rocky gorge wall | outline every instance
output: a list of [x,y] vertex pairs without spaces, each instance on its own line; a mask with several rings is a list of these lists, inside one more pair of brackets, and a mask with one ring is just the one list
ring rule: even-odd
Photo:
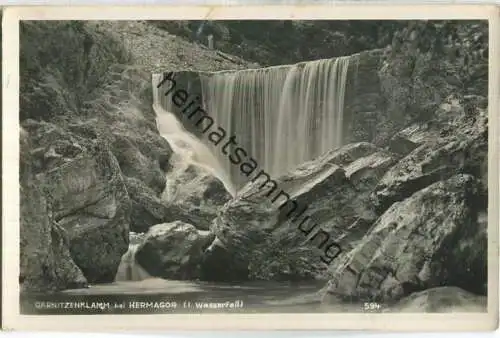
[[[200,260],[202,279],[229,281],[254,279],[275,280],[297,280],[318,279],[329,281],[322,292],[324,302],[379,300],[390,303],[422,291],[447,286],[460,298],[463,290],[484,296],[487,292],[487,235],[488,102],[486,86],[488,57],[484,53],[484,44],[478,45],[482,53],[474,53],[471,41],[484,41],[484,26],[473,25],[444,43],[444,51],[421,43],[418,36],[427,34],[423,27],[416,25],[396,36],[391,48],[358,53],[350,64],[344,109],[347,134],[344,145],[300,166],[294,171],[275,179],[278,184],[291,189],[295,200],[306,203],[312,219],[342,247],[342,254],[327,266],[320,261],[323,248],[312,245],[316,232],[288,221],[283,211],[266,199],[269,190],[259,182],[251,182],[223,206],[209,228],[217,237]],[[179,87],[200,94],[200,72],[176,72]],[[181,120],[183,113],[176,111]],[[214,262],[224,262],[220,267]],[[303,188],[294,187],[295,182]]]
[[[251,280],[323,280],[326,287],[320,292],[324,302],[343,300],[381,300],[393,302],[412,294],[444,286],[460,295],[465,291],[485,295],[486,289],[488,106],[481,75],[464,87],[444,72],[431,79],[421,77],[428,55],[414,50],[391,53],[386,49],[358,53],[349,67],[345,111],[347,136],[343,145],[299,166],[293,171],[275,178],[280,187],[289,192],[292,198],[308,207],[309,222],[299,228],[286,217],[286,211],[271,203],[261,182],[250,182],[235,197],[229,194],[219,180],[195,165],[178,166],[183,159],[172,150],[177,145],[160,136],[150,96],[151,77],[147,70],[122,65],[111,69],[112,86],[99,88],[97,97],[81,115],[69,114],[62,108],[51,108],[51,119],[22,118],[21,187],[21,283],[24,291],[53,290],[112,281],[129,243],[129,231],[144,233],[138,241],[135,258],[150,277],[213,280],[228,282]],[[341,254],[328,264],[320,261],[326,247],[309,226],[314,222],[342,248]],[[215,68],[177,73],[178,86],[195,93],[199,87],[199,75]],[[406,53],[416,56],[419,67],[400,65]],[[164,191],[173,191],[183,198],[165,199]]]
[[[160,49],[167,43],[180,45],[190,51],[198,49],[153,28],[143,22],[40,21],[23,23],[21,27],[21,86],[20,105],[21,145],[21,213],[20,217],[21,251],[20,283],[22,292],[42,292],[81,287],[91,284],[113,282],[122,257],[129,249],[129,231],[144,232],[154,225],[164,222],[182,220],[199,223],[208,228],[207,212],[195,202],[190,204],[195,210],[190,210],[162,201],[173,154],[170,144],[159,133],[152,105],[151,84],[151,68],[162,66],[157,63],[165,53]],[[207,70],[236,67],[233,63],[222,60],[211,51],[202,51],[198,56],[199,66],[205,64]],[[169,62],[181,62],[172,57],[162,61],[164,66]],[[159,50],[150,50],[151,41],[156,41]],[[194,168],[187,168],[185,177],[192,177]]]

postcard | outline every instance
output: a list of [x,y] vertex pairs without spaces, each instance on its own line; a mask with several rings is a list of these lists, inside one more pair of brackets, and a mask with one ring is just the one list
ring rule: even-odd
[[269,6],[11,7],[3,11],[3,281],[3,324],[6,329],[74,331],[250,329],[492,330],[498,326],[498,264],[499,116],[499,9],[482,5],[347,5]]

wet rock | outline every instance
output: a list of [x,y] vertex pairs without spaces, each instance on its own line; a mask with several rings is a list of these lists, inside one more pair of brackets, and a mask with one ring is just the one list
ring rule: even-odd
[[487,297],[468,292],[456,287],[438,287],[414,293],[409,296],[402,299],[397,303],[389,308],[386,312],[402,313],[409,312],[420,313],[424,312],[431,313],[450,313],[465,312],[474,313],[487,311]]
[[130,201],[123,181],[118,163],[106,144],[97,142],[87,153],[72,160],[43,174],[46,185],[46,192],[52,207],[54,218],[68,235],[71,255],[89,282],[93,283],[113,281],[122,255],[127,251],[128,243]]
[[[224,197],[227,192],[220,184],[220,181],[215,182],[206,177],[200,177],[193,175],[192,180],[182,181],[182,182],[171,180],[165,191],[163,196],[171,193],[170,187],[174,184],[182,185],[181,193],[170,195],[168,199],[157,197],[154,191],[145,186],[141,180],[125,177],[126,186],[131,199],[132,206],[131,211],[131,230],[137,232],[146,232],[151,227],[156,224],[167,222],[173,222],[178,220],[195,225],[197,229],[208,230],[211,221],[216,215],[218,209],[223,203]],[[197,193],[191,194],[187,193],[193,185],[197,188]]]
[[210,232],[197,230],[194,226],[180,221],[175,222],[160,224],[153,226],[146,234],[136,253],[136,260],[150,275],[170,279],[194,279],[199,277],[200,273],[200,263],[202,259],[204,251],[210,244],[214,240],[214,236]]
[[141,232],[146,231],[150,226],[163,222],[164,218],[158,216],[163,214],[163,208],[159,199],[166,185],[166,173],[170,167],[170,159],[172,155],[172,150],[168,142],[158,134],[154,121],[138,113],[129,115],[128,128],[118,121],[114,121],[109,138],[112,150],[117,159],[121,170],[125,179],[132,203],[131,210],[131,229]]
[[[204,255],[203,268],[204,273],[202,277],[209,280],[235,281],[248,279],[248,267],[250,259],[259,245],[263,243],[277,222],[277,214],[271,203],[264,198],[254,198],[246,196],[244,192],[240,192],[235,198],[230,200],[223,206],[218,215],[212,222],[210,229],[217,237],[216,241]],[[231,271],[227,274],[220,274],[224,271]]]
[[442,285],[457,286],[472,292],[482,292],[486,278],[486,224],[478,221],[479,210],[483,207],[478,202],[479,182],[470,175],[457,175],[445,181],[438,182],[416,193],[402,202],[395,203],[381,216],[362,240],[349,254],[345,263],[338,267],[325,290],[325,302],[336,298],[356,300],[376,300],[387,301],[396,300],[413,292]]
[[79,267],[75,263],[70,254],[68,246],[69,242],[65,231],[57,225],[52,216],[52,212],[44,193],[44,182],[36,178],[34,174],[33,161],[30,155],[30,147],[27,133],[21,128],[20,157],[20,241],[20,283],[21,291],[44,291],[83,287],[87,286],[87,281]]
[[448,135],[422,145],[414,150],[400,161],[386,173],[375,190],[374,202],[380,214],[395,202],[403,200],[419,190],[437,181],[446,179],[457,173],[468,173],[480,178],[483,184],[483,190],[486,191],[487,185],[487,164],[488,142],[487,120],[485,116],[480,115],[470,119],[463,119],[455,123]]
[[212,281],[244,281],[249,279],[249,272],[248,261],[244,255],[234,255],[235,249],[229,250],[216,236],[210,245],[205,251],[203,256],[203,260],[201,264],[200,279]]

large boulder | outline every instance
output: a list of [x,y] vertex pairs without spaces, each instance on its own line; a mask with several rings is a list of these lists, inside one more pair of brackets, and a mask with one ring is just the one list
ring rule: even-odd
[[44,194],[44,182],[35,177],[32,159],[30,155],[30,147],[27,133],[21,128],[20,157],[20,256],[20,272],[19,279],[21,291],[31,292],[35,291],[54,291],[62,289],[84,287],[88,284],[82,272],[72,259],[68,248],[69,242],[66,232],[54,221],[52,214],[51,207]]
[[174,160],[171,163],[171,168],[167,175],[167,184],[161,198],[163,203],[167,204],[172,210],[176,210],[184,216],[178,219],[184,220],[202,230],[208,230],[211,222],[216,216],[218,211],[226,202],[230,200],[231,196],[221,180],[214,175],[209,169],[201,165],[191,162],[182,160],[174,156]]
[[442,130],[442,137],[430,142],[424,143],[402,159],[386,173],[375,190],[374,202],[380,214],[395,202],[403,200],[419,190],[435,182],[446,179],[458,173],[466,173],[471,174],[481,179],[484,192],[487,188],[487,172],[488,140],[487,117],[483,114],[469,118],[464,118]]
[[151,227],[144,237],[136,252],[136,260],[150,275],[170,279],[194,279],[199,277],[200,273],[200,264],[203,258],[203,253],[213,240],[215,236],[208,231],[197,230],[194,226],[180,221],[175,222],[160,224]]
[[384,312],[405,313],[452,313],[463,312],[474,313],[487,311],[487,297],[471,293],[463,290],[457,287],[438,287],[414,293],[402,299]]
[[46,192],[52,207],[53,217],[68,235],[71,255],[90,283],[105,282],[113,282],[122,255],[127,251],[130,213],[130,202],[117,161],[106,144],[97,141],[85,152],[65,163],[42,174],[46,184]]
[[460,287],[468,291],[484,293],[484,287],[486,280],[486,222],[478,222],[479,210],[485,206],[478,202],[481,187],[476,179],[469,175],[457,175],[445,181],[438,182],[418,192],[401,202],[395,203],[380,217],[360,243],[347,256],[345,260],[336,270],[333,277],[325,289],[324,301],[339,301],[337,299],[394,301],[415,291],[443,285]]
[[[275,180],[275,185],[263,175],[240,190],[235,198],[226,203],[212,224],[211,229],[217,236],[218,245],[214,246],[215,250],[208,252],[205,262],[213,267],[210,261],[219,261],[225,249],[227,258],[223,270],[228,266],[239,271],[238,278],[243,280],[245,271],[249,270],[247,278],[258,279],[301,279],[322,278],[338,251],[338,245],[342,248],[363,236],[377,216],[369,200],[371,189],[394,161],[391,155],[367,143],[357,143],[340,148],[327,153],[315,160],[303,164],[293,171]],[[346,165],[344,169],[339,164]]]
[[250,259],[257,249],[258,245],[264,243],[268,235],[276,225],[278,218],[276,210],[264,196],[254,198],[250,195],[246,195],[245,190],[254,188],[250,185],[243,188],[236,197],[225,204],[211,224],[210,229],[217,237],[205,255],[202,270],[202,278],[208,280],[236,281],[248,279],[249,272],[248,267]]
[[[158,197],[156,193],[145,185],[142,181],[134,178],[125,177],[125,182],[131,201],[131,230],[137,232],[147,232],[149,228],[157,224],[168,222],[173,222],[179,220],[191,224],[202,230],[208,230],[210,223],[215,217],[218,210],[222,205],[224,201],[228,199],[227,192],[219,181],[212,180],[213,177],[199,177],[195,175],[192,179],[182,182],[176,180],[170,179],[163,196]],[[171,186],[175,184],[179,184],[181,189],[184,194],[172,194]],[[194,193],[193,195],[186,194],[186,190],[189,190],[192,185],[196,186],[198,194]],[[164,195],[169,195],[168,200]]]

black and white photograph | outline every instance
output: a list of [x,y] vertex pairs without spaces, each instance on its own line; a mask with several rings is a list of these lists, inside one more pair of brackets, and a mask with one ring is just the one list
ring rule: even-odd
[[321,19],[267,20],[203,19],[195,20],[19,20],[19,309],[21,315],[184,314],[287,314],[488,313],[488,295],[498,287],[488,283],[488,250],[498,250],[488,247],[488,190],[490,32],[488,19],[428,19],[397,20]]

